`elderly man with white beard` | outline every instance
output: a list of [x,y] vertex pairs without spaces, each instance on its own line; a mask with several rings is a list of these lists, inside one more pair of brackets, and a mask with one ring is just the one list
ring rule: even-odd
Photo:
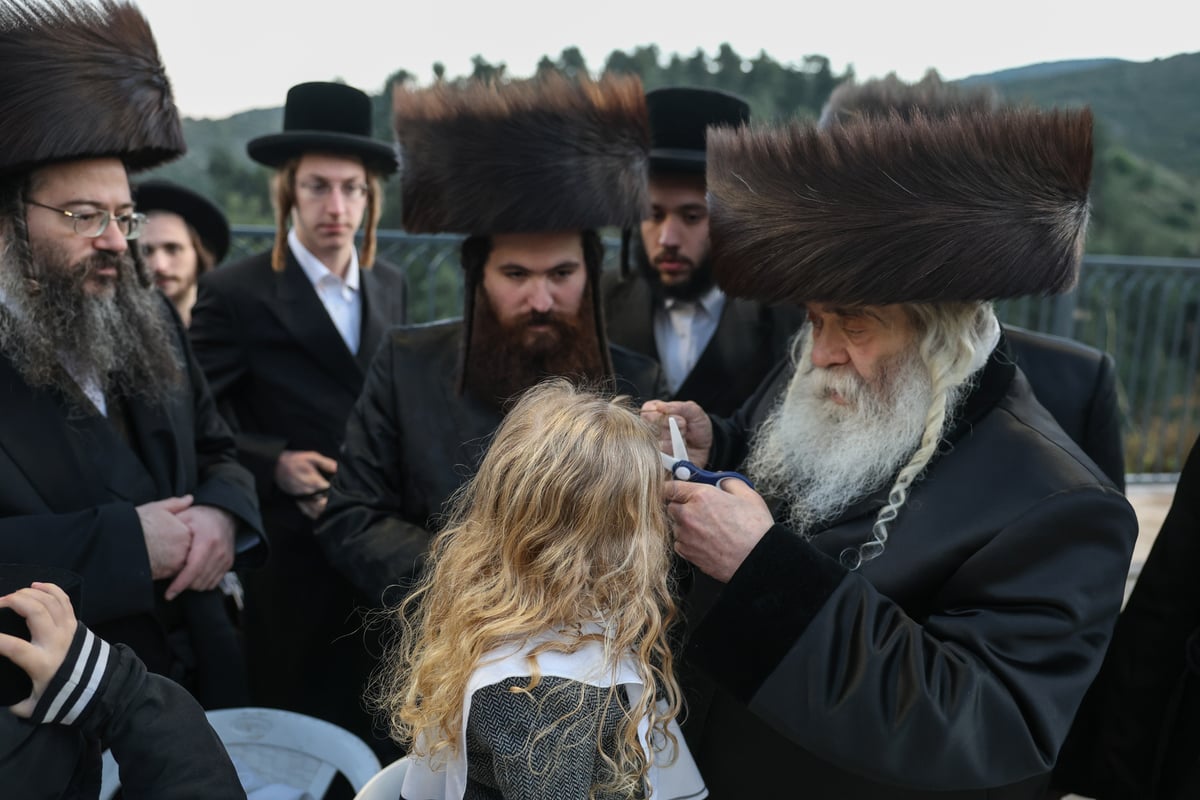
[[743,467],[762,494],[732,479],[715,486],[671,481],[666,490],[680,554],[698,569],[683,660],[691,710],[685,733],[713,797],[1040,798],[1074,713],[1103,656],[1119,607],[1138,525],[1125,498],[1040,405],[1013,361],[989,300],[1067,290],[1076,280],[1086,227],[1091,158],[1091,114],[1086,111],[1048,113],[1032,111],[853,124],[828,132],[805,126],[710,134],[708,171],[715,263],[741,265],[717,275],[729,295],[806,304],[809,319],[793,345],[793,353],[730,420],[710,418],[694,403],[649,402],[642,413],[659,424],[667,414],[681,420],[694,461],[718,468]]

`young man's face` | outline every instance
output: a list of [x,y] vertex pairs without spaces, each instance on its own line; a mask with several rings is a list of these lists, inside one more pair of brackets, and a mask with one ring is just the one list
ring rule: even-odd
[[555,321],[562,319],[573,319],[578,316],[588,280],[580,232],[561,233],[503,234],[493,236],[491,252],[483,267],[482,288],[500,325],[528,347],[558,343],[547,341],[557,338],[560,328]]
[[318,258],[348,259],[355,235],[363,220],[369,188],[366,171],[361,161],[352,157],[310,153],[301,157],[295,175],[295,206],[292,213],[293,225],[302,244]]
[[141,235],[137,241],[147,266],[152,271],[156,284],[172,301],[177,303],[186,297],[196,284],[198,273],[198,258],[188,226],[182,217],[174,213],[162,211],[148,213],[148,219]]
[[[709,255],[709,223],[703,176],[679,175],[653,176],[648,183],[652,214],[641,223],[641,236],[647,258],[668,296],[693,294],[708,288],[711,280],[703,270]],[[707,285],[693,286],[697,280]]]
[[[101,236],[90,238],[76,233],[74,227],[78,218],[108,212],[113,218],[132,213],[134,207],[124,164],[116,159],[89,159],[48,165],[32,172],[26,206],[27,225],[31,251],[35,260],[80,273],[84,292],[95,295],[112,294],[129,245],[116,220],[111,219]],[[51,206],[76,214],[74,219],[42,206]]]

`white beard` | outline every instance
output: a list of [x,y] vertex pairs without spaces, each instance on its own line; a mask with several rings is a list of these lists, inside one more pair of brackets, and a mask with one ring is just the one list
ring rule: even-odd
[[[873,382],[866,381],[851,367],[816,368],[811,361],[812,337],[806,328],[800,362],[784,396],[756,433],[745,468],[763,493],[783,502],[785,517],[780,520],[802,535],[810,534],[839,515],[854,502],[885,486],[913,456],[924,433],[933,395],[931,378],[914,347],[882,365]],[[847,404],[836,404],[830,394],[835,391]]]

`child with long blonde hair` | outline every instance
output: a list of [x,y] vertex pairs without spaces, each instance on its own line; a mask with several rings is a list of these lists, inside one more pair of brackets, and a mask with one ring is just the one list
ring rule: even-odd
[[411,747],[412,759],[401,794],[408,800],[439,798],[641,798],[704,797],[706,793],[674,720],[681,706],[666,632],[677,614],[669,584],[671,540],[661,492],[665,475],[658,456],[656,435],[624,398],[607,399],[557,379],[536,386],[521,397],[500,426],[476,476],[453,498],[449,522],[434,542],[421,581],[396,612],[404,629],[375,698],[388,716],[394,738]]

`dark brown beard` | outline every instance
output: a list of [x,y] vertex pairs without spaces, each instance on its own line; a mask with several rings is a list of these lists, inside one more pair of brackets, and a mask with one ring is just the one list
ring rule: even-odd
[[[607,379],[596,327],[589,284],[583,295],[579,314],[573,318],[552,312],[548,314],[530,314],[507,326],[498,319],[485,291],[480,286],[476,291],[464,386],[473,396],[506,409],[522,392],[548,377],[561,376],[585,385],[596,385]],[[551,330],[538,332],[529,330],[529,325],[536,323],[549,325]]]

